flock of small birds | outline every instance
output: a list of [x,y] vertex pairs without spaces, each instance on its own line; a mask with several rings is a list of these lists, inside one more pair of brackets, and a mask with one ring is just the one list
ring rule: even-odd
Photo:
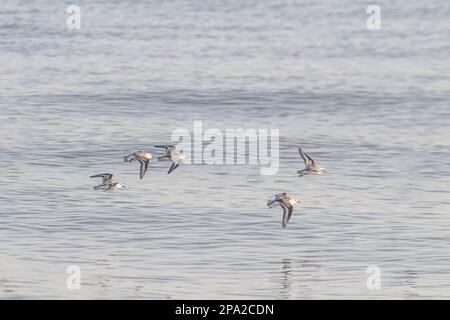
[[[275,206],[280,206],[283,208],[282,227],[285,228],[290,220],[293,210],[294,204],[301,202],[294,198],[289,196],[285,193],[278,193],[271,199],[267,200],[267,205],[270,209]],[[299,147],[299,153],[305,164],[305,168],[296,172],[301,176],[321,174],[326,172],[325,168],[317,165],[313,159]]]
[[[279,193],[267,201],[267,206],[270,208],[277,206],[281,206],[283,210],[282,227],[285,228],[290,220],[293,210],[293,206],[301,201],[287,195],[287,193]],[[158,156],[158,160],[167,159],[173,161],[168,171],[168,175],[171,173],[184,162],[185,156],[182,151],[177,150],[174,145],[158,145],[153,147],[165,149],[165,154],[161,156]],[[90,176],[90,178],[102,178],[102,183],[92,188],[95,190],[100,190],[107,191],[125,189],[127,188],[123,183],[113,180],[113,174],[109,173],[103,173]],[[325,168],[317,165],[313,159],[299,147],[298,151],[305,164],[305,168],[296,172],[301,176],[321,174],[326,172]],[[142,180],[148,168],[153,155],[149,152],[145,151],[137,151],[124,157],[124,162],[131,162],[135,160],[140,163],[140,179]]]

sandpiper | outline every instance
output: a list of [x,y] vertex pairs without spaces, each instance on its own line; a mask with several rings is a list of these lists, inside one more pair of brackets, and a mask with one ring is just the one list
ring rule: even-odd
[[148,152],[144,151],[138,151],[126,156],[125,155],[124,161],[126,162],[130,162],[134,160],[137,160],[140,164],[140,179],[142,180],[148,168],[150,159],[152,158],[152,154]]
[[270,209],[271,208],[278,205],[282,207],[283,209],[282,227],[285,228],[289,221],[292,214],[293,209],[293,205],[297,203],[300,203],[300,201],[294,198],[289,196],[288,197],[286,193],[280,193],[275,195],[273,199],[269,200],[268,199],[267,205]]
[[92,178],[100,177],[102,178],[102,182],[100,185],[96,186],[93,187],[94,190],[98,190],[100,189],[104,191],[113,190],[126,189],[126,188],[121,182],[115,181],[112,180],[113,174],[107,173],[102,173],[104,174],[99,174],[91,176],[89,177]]
[[174,146],[170,145],[158,145],[157,148],[165,148],[166,152],[167,153],[163,156],[157,158],[159,159],[168,158],[172,161],[172,165],[169,169],[168,174],[169,174],[177,168],[184,161],[186,156],[183,153],[183,151],[178,151]]
[[326,172],[325,168],[321,167],[315,163],[315,162],[308,154],[303,151],[301,147],[299,147],[299,153],[302,158],[304,161],[306,168],[302,170],[297,171],[300,175],[301,176],[311,174],[320,174]]

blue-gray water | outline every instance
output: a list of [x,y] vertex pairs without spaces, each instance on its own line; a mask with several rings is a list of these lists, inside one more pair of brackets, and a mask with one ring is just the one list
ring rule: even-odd
[[[70,1],[1,1],[0,16],[0,298],[139,298],[161,299],[272,298],[279,299],[344,298],[450,298],[450,10],[448,1],[376,1],[381,8],[381,30],[369,31],[366,27],[368,1]],[[138,164],[123,163],[123,156],[135,150],[148,149],[156,143],[167,143],[176,128],[192,129],[194,121],[201,120],[205,128],[280,129],[280,170],[276,176],[260,176],[258,166],[184,165],[167,176],[168,162],[153,163],[142,182],[138,178]],[[281,229],[281,208],[266,209],[267,198],[283,190],[302,200],[286,229]],[[328,174],[298,178],[296,170],[304,168],[296,149],[300,144],[328,169]],[[107,193],[92,191],[95,181],[89,175],[110,171],[128,186],[127,191]],[[67,30],[65,8],[70,4],[80,5],[82,12],[81,30]],[[81,267],[81,290],[69,290],[66,286],[68,265]],[[366,285],[368,265],[381,267],[381,289],[369,290]]]

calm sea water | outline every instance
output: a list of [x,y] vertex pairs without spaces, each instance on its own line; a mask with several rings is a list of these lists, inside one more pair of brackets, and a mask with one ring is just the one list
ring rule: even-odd
[[[258,298],[281,299],[352,298],[450,298],[450,10],[448,1],[376,1],[381,8],[382,30],[370,31],[366,27],[368,1],[75,1],[82,9],[82,30],[67,30],[65,9],[72,2],[3,0],[0,15],[0,298],[77,298],[179,299]],[[153,163],[143,181],[138,180],[138,165],[123,163],[123,156],[137,149],[155,151],[151,145],[170,142],[172,131],[181,128],[192,130],[194,121],[202,120],[205,128],[280,129],[280,170],[275,176],[261,176],[257,165],[185,165],[167,176],[168,162]],[[281,229],[281,208],[266,209],[266,200],[277,192],[286,192],[302,200],[286,229]],[[93,192],[91,174],[111,172],[128,186],[128,190],[113,193]],[[299,178],[295,172],[304,166],[296,151],[299,144],[329,170],[326,175]],[[81,290],[69,290],[66,285],[68,265],[81,267]],[[381,271],[381,289],[369,290],[366,285],[368,265],[377,265]]]

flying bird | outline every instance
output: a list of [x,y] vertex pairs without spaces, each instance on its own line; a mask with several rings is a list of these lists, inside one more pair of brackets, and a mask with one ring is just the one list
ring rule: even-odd
[[148,152],[144,151],[138,151],[126,156],[125,155],[124,161],[126,162],[130,162],[134,160],[137,160],[140,164],[140,179],[142,180],[148,168],[150,159],[152,158],[152,154]]
[[280,205],[283,209],[282,226],[284,229],[287,225],[291,217],[293,210],[293,205],[297,203],[300,203],[300,201],[294,198],[289,196],[288,197],[286,193],[280,193],[275,195],[273,199],[269,200],[268,199],[267,206],[270,208]]
[[183,153],[183,151],[178,151],[174,146],[170,145],[160,145],[154,147],[160,148],[164,148],[166,152],[167,153],[163,156],[158,157],[158,159],[161,159],[168,158],[172,161],[172,165],[169,169],[168,174],[169,174],[173,171],[182,163],[183,163],[186,157]]
[[112,180],[113,174],[107,173],[102,173],[104,174],[99,174],[91,176],[89,177],[91,178],[95,178],[99,177],[102,178],[102,183],[99,185],[93,187],[94,190],[99,190],[99,189],[104,191],[113,190],[126,189],[126,188],[121,182],[115,181]]
[[322,167],[316,164],[314,160],[306,153],[303,151],[301,147],[299,147],[299,153],[300,155],[304,161],[305,165],[305,169],[297,171],[300,175],[301,176],[311,174],[320,174],[326,172],[325,168]]

